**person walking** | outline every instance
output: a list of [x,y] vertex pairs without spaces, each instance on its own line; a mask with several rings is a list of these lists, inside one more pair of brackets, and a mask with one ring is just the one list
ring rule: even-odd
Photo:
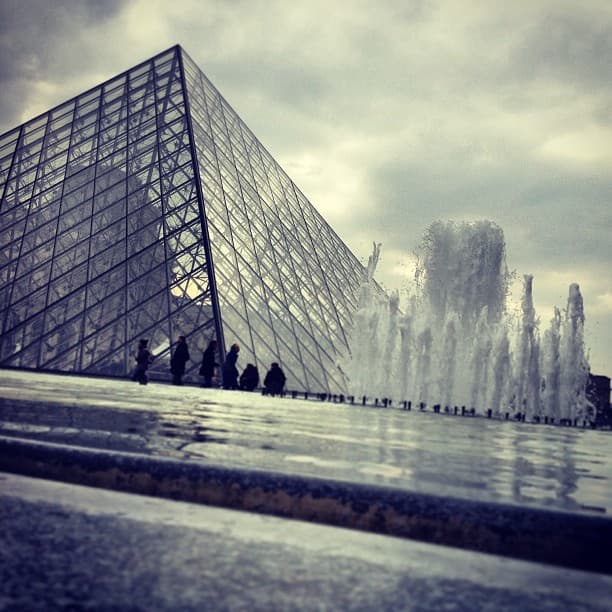
[[243,372],[240,377],[240,389],[247,391],[252,391],[258,386],[259,382],[259,375],[257,367],[253,364],[249,363]]
[[238,389],[238,379],[239,373],[236,366],[238,355],[240,348],[238,344],[234,342],[231,346],[229,351],[226,356],[222,371],[223,379],[223,389]]
[[186,363],[190,358],[188,347],[184,336],[179,336],[176,348],[170,362],[171,372],[173,376],[172,383],[175,385],[182,385],[182,380],[185,370]]
[[284,373],[277,362],[273,362],[270,369],[267,373],[264,380],[264,393],[274,395],[282,395],[286,379]]
[[136,366],[132,376],[132,380],[142,385],[146,385],[148,382],[148,378],[146,372],[153,359],[152,355],[148,349],[148,339],[141,339],[138,345],[136,357]]
[[211,340],[203,353],[201,366],[199,372],[203,379],[202,387],[212,387],[212,381],[215,371],[215,367],[219,365],[215,360],[217,348],[217,340]]

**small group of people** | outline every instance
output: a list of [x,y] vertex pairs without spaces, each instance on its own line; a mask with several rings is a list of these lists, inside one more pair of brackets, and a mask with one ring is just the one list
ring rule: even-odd
[[[176,385],[182,385],[182,378],[185,372],[186,366],[186,362],[191,359],[185,337],[179,335],[176,349],[172,355],[170,363],[170,369],[172,376],[172,382]],[[136,365],[132,375],[132,380],[146,386],[148,382],[147,370],[154,360],[153,354],[149,351],[148,344],[148,339],[140,339],[135,357]]]
[[236,365],[240,348],[238,344],[234,343],[227,354],[222,371],[222,385],[224,389],[234,390],[238,389],[248,391],[252,391],[259,385],[259,374],[258,369],[254,364],[248,363],[246,367],[240,376]]
[[[228,352],[222,370],[222,388],[230,390],[238,390],[253,391],[259,384],[259,373],[257,367],[249,362],[240,376],[237,365],[238,354],[240,350],[239,344],[233,343]],[[275,395],[279,395],[283,392],[286,381],[286,377],[284,373],[277,362],[273,362],[263,381],[263,389],[264,393]]]
[[[238,344],[234,342],[227,354],[222,369],[222,389],[252,391],[259,386],[259,375],[258,368],[250,362],[239,376],[237,365],[238,355],[240,348]],[[171,357],[170,368],[173,385],[182,385],[182,379],[184,375],[187,361],[191,359],[185,336],[179,336],[176,347]],[[149,380],[146,373],[154,358],[148,347],[148,339],[140,339],[136,355],[136,365],[131,379],[140,384],[146,385]],[[199,374],[203,378],[202,387],[212,387],[215,371],[219,364],[215,361],[217,353],[217,340],[211,340],[203,353]],[[264,394],[282,395],[286,381],[285,375],[277,362],[273,362],[263,381],[263,390]]]

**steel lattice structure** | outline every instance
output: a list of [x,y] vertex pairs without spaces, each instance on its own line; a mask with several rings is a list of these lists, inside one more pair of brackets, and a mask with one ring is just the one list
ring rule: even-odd
[[15,367],[124,376],[133,368],[135,343],[146,336],[157,358],[152,368],[153,377],[167,378],[171,344],[179,334],[186,335],[192,355],[186,378],[197,379],[198,360],[209,339],[217,337],[222,358],[226,343],[240,343],[240,365],[253,362],[263,373],[272,361],[278,361],[286,372],[290,389],[341,392],[345,382],[336,362],[347,349],[346,331],[350,323],[365,269],[181,47],[176,46],[1,136],[0,140],[0,365]]

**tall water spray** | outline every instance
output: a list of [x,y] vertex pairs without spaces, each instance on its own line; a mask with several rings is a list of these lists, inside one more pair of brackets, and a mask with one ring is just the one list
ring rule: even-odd
[[522,414],[529,418],[574,419],[586,416],[587,404],[585,396],[588,368],[584,350],[584,309],[578,285],[571,285],[567,306],[563,314],[558,310],[541,340],[538,320],[533,302],[533,277],[525,274],[520,313],[512,315],[507,308],[510,278],[505,261],[505,244],[502,230],[492,222],[456,223],[439,221],[429,227],[419,248],[415,279],[407,304],[400,306],[397,292],[388,298],[378,288],[373,279],[380,252],[380,245],[375,245],[362,286],[351,339],[351,357],[346,367],[350,393],[447,406],[464,406],[483,412]]

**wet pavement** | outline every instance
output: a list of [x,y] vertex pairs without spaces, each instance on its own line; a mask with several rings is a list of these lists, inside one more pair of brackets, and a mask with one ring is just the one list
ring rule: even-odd
[[420,543],[402,539],[249,513],[84,487],[0,473],[0,609],[8,611],[59,610],[206,610],[210,611],[331,610],[355,611],[382,610],[533,611],[552,610],[595,612],[609,610],[612,577]]
[[263,396],[259,394],[154,384],[143,386],[127,381],[3,370],[0,381],[0,470],[62,481],[307,520],[573,568],[612,574],[612,510],[610,433],[597,431],[381,408]]
[[193,461],[201,464],[268,471],[370,485],[381,485],[419,493],[608,517],[612,511],[612,433],[557,426],[494,421],[483,418],[454,416],[386,408],[361,407],[322,402],[264,397],[259,394],[153,384],[144,387],[125,381],[2,370],[0,374],[0,436],[20,438]]

